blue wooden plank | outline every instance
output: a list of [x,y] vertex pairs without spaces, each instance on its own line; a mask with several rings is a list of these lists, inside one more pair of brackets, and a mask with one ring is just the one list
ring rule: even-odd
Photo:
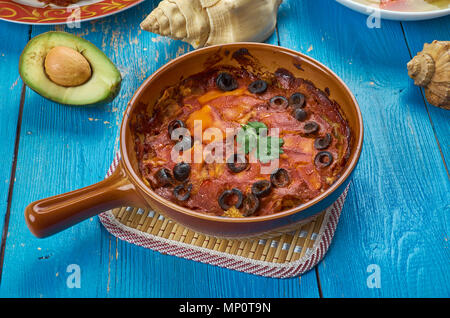
[[109,274],[103,273],[104,280],[107,281],[107,297],[156,297],[195,298],[208,297],[230,298],[237,297],[259,298],[282,297],[319,297],[314,271],[309,272],[301,277],[288,279],[276,279],[261,277],[220,268],[158,253],[117,240],[119,241],[112,241]]
[[[28,89],[26,95],[17,168],[17,181],[15,185],[12,205],[9,236],[6,242],[4,276],[0,291],[0,296],[25,297],[230,297],[234,296],[259,297],[318,297],[318,292],[314,270],[300,278],[281,280],[258,277],[164,255],[120,241],[106,232],[95,217],[52,237],[40,240],[33,237],[26,228],[23,216],[24,207],[31,201],[78,188],[101,180],[118,148],[118,134],[120,121],[127,102],[142,81],[158,68],[171,59],[192,49],[187,44],[139,31],[139,23],[151,9],[157,5],[157,1],[148,1],[135,8],[110,18],[83,24],[80,30],[63,29],[80,35],[96,44],[116,63],[124,77],[122,90],[113,103],[102,108],[78,108],[61,106],[45,100]],[[71,264],[77,264],[81,270],[81,288],[69,288],[66,281],[70,274],[66,271]],[[38,27],[33,29],[33,36],[54,28]],[[275,34],[269,41],[276,43],[277,39]]]
[[[11,212],[10,231],[5,250],[4,278],[1,288],[3,294],[19,297],[94,297],[107,291],[98,285],[103,282],[102,277],[98,275],[99,268],[108,267],[108,251],[102,250],[105,241],[109,243],[110,237],[100,230],[101,226],[96,218],[90,219],[60,235],[41,240],[34,238],[27,229],[24,221],[23,212],[27,204],[37,199],[73,190],[100,181],[104,176],[118,147],[118,131],[122,115],[128,100],[143,78],[150,74],[151,69],[147,65],[151,60],[136,57],[141,53],[141,49],[136,49],[135,43],[139,33],[137,24],[131,21],[139,21],[143,14],[142,8],[136,7],[118,15],[101,20],[81,24],[82,29],[72,29],[60,27],[33,27],[33,36],[49,30],[63,30],[82,36],[91,41],[108,55],[119,68],[123,76],[123,87],[118,97],[110,104],[104,106],[91,108],[66,107],[47,101],[27,88],[23,118],[14,192]],[[82,289],[68,288],[65,282],[68,276],[67,267],[72,264],[79,264],[82,274]],[[144,46],[151,48],[151,42],[146,42]]]
[[20,110],[20,101],[23,84],[17,71],[18,67],[18,58],[21,49],[28,40],[29,34],[29,27],[24,25],[15,25],[0,21],[0,73],[1,77],[0,84],[0,95],[2,99],[0,106],[0,112],[1,116],[0,121],[0,152],[2,155],[0,159],[0,163],[2,167],[0,171],[0,232],[7,229],[3,227],[7,222],[7,218],[5,219],[7,212],[9,190],[11,186],[11,173],[14,160],[14,155],[17,127]]
[[[402,23],[410,52],[412,57],[422,50],[424,43],[430,43],[435,40],[446,41],[450,40],[450,16],[446,17],[427,21],[415,22],[404,22]],[[447,166],[447,171],[449,170],[450,160],[450,111],[435,107],[427,102],[427,108],[433,125],[434,131]],[[411,85],[413,85],[413,81],[411,79]],[[422,89],[423,97],[424,93]]]
[[[331,67],[348,85],[355,95],[360,105],[365,125],[365,139],[363,151],[335,237],[328,254],[318,268],[322,290],[324,297],[426,297],[449,296],[449,253],[448,245],[450,184],[422,98],[418,90],[412,86],[405,69],[409,54],[400,23],[382,20],[380,29],[369,29],[366,25],[367,17],[342,7],[337,3],[324,0],[312,1],[287,1],[283,3],[279,26],[279,34],[281,45],[302,51]],[[379,268],[381,286],[371,283]],[[439,29],[444,28],[437,23],[434,28]]]

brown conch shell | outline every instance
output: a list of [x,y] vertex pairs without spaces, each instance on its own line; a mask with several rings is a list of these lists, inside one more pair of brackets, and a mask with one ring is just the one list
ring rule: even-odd
[[273,32],[276,25],[278,8],[283,0],[163,0],[145,19],[140,25],[142,29],[154,33],[190,43],[195,48],[217,44],[222,44],[234,42],[264,42]]
[[427,42],[424,46],[423,51],[418,53],[407,65],[408,75],[413,79],[415,84],[424,88],[425,92],[425,96],[429,103],[435,106],[450,110],[450,41],[436,41],[436,40],[429,44]]

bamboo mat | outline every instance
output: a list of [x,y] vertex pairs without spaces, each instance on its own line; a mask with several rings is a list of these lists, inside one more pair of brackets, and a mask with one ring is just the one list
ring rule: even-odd
[[[224,239],[198,233],[164,217],[154,211],[127,207],[118,208],[106,212],[99,215],[100,221],[111,234],[125,241],[166,254],[261,276],[282,278],[298,276],[314,267],[325,255],[332,240],[349,187],[347,188],[334,204],[311,220],[301,225],[289,232],[268,238],[236,239]],[[117,157],[107,174],[110,175],[118,162]]]
[[129,207],[112,210],[112,214],[118,222],[137,231],[176,242],[204,248],[232,255],[239,256],[254,260],[265,261],[273,263],[286,263],[298,260],[312,247],[317,237],[324,218],[323,212],[314,220],[290,233],[269,239],[258,239],[248,240],[226,239],[217,238],[197,233],[178,224],[153,211],[133,208]]

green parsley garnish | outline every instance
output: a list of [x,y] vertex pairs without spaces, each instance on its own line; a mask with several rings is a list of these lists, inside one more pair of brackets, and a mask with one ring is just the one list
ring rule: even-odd
[[267,163],[280,157],[278,156],[284,152],[281,148],[284,143],[282,138],[267,136],[268,127],[262,122],[253,121],[241,126],[241,128],[237,135],[237,141],[240,151],[246,154],[250,153],[254,149],[256,150],[255,154],[257,159],[263,163]]

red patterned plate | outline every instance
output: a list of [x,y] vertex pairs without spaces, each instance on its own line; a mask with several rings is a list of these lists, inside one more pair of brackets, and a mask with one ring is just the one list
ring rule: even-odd
[[0,19],[3,20],[18,23],[27,24],[52,25],[81,22],[105,17],[128,9],[144,1],[145,0],[81,0],[77,4],[66,7],[59,7],[52,5],[47,5],[37,0],[0,0]]

